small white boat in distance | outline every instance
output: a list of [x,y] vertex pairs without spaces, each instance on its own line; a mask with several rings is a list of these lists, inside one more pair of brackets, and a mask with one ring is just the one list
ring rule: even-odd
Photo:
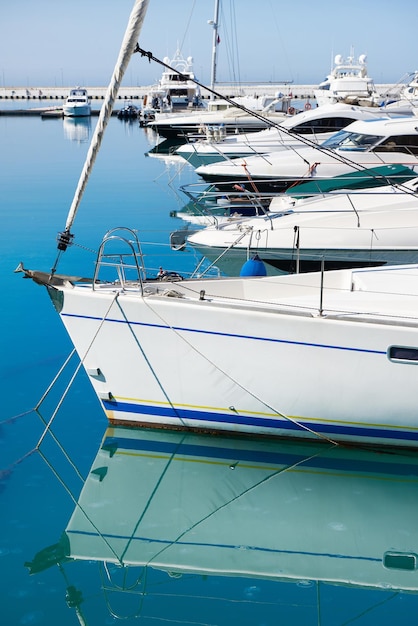
[[336,55],[334,62],[334,66],[326,79],[319,84],[318,89],[314,93],[318,106],[331,103],[342,102],[367,106],[379,106],[382,99],[375,88],[374,81],[369,77],[366,63],[367,59],[366,55],[361,54],[356,63],[352,53],[346,60],[340,55]]
[[83,88],[77,87],[78,88],[71,89],[70,93],[66,100],[65,104],[63,106],[63,112],[64,116],[73,117],[83,117],[91,115],[91,102],[87,90]]

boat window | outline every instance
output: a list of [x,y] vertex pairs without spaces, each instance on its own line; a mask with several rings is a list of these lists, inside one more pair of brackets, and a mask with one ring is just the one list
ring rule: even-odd
[[384,151],[395,151],[414,155],[418,154],[418,134],[414,135],[406,135],[392,136],[387,138],[380,144],[373,149],[377,152]]
[[322,143],[321,145],[327,148],[351,151],[351,150],[360,151],[367,151],[374,147],[378,142],[382,140],[382,136],[377,136],[366,134],[349,132],[347,131],[340,131]]
[[171,88],[170,91],[171,96],[178,97],[187,97],[188,94],[187,89],[175,88]]
[[301,123],[292,128],[290,132],[301,134],[310,134],[332,132],[337,132],[357,120],[343,117],[332,117],[330,118],[322,118]]
[[384,554],[383,563],[385,568],[391,569],[404,570],[408,571],[412,571],[417,569],[417,555],[410,553],[402,553],[388,552]]
[[388,357],[391,361],[398,362],[413,362],[418,364],[418,348],[411,347],[405,346],[391,346],[388,350]]

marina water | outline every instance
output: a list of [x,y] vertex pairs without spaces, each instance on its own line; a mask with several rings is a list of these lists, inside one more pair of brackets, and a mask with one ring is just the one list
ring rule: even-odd
[[[28,625],[116,624],[122,617],[125,624],[276,625],[411,624],[418,609],[418,573],[414,556],[418,551],[418,463],[413,453],[363,452],[331,450],[321,445],[300,449],[277,444],[211,437],[148,435],[108,432],[106,419],[84,375],[71,364],[48,390],[73,348],[44,289],[13,271],[21,261],[28,268],[49,271],[56,259],[56,235],[63,228],[96,120],[71,120],[0,116],[1,240],[0,268],[3,281],[0,379],[3,394],[0,430],[0,562],[2,586],[1,621],[5,626]],[[188,275],[198,262],[193,253],[170,250],[169,234],[184,224],[172,215],[187,203],[178,186],[197,181],[195,173],[186,163],[145,156],[158,139],[135,123],[112,118],[74,226],[75,245],[62,256],[57,272],[91,276],[94,267],[95,251],[105,232],[116,225],[138,228],[150,273],[161,267]],[[176,521],[182,501],[192,511],[207,507],[211,541],[195,568],[158,567],[155,560],[125,568],[115,561],[105,566],[88,541],[98,537],[106,544],[122,537],[120,528],[141,485],[150,489],[149,501],[137,513],[137,527],[126,529],[124,540],[148,541],[147,515],[170,474],[171,461],[181,461],[182,471],[172,479],[173,498],[159,503],[161,519]],[[95,532],[85,533],[85,557],[67,559],[59,550],[72,513],[82,510],[80,495],[94,464],[101,469],[104,449],[110,474],[116,457],[118,472],[136,459],[118,496],[126,510],[97,499],[91,506],[114,514],[118,531],[106,533],[95,523]],[[259,521],[247,530],[248,544],[231,545],[221,541],[235,502],[245,504],[240,511],[242,525],[253,518]],[[192,563],[202,546],[196,535],[196,522],[177,536],[181,554]],[[270,511],[259,493],[268,486],[270,502],[283,505],[283,515],[271,524],[276,507]],[[386,537],[380,563],[367,547],[373,536]],[[270,570],[263,573],[267,549],[261,550],[258,542],[268,534]],[[347,553],[346,535],[356,538],[357,554]],[[339,498],[334,507],[326,495],[330,485]],[[229,568],[227,554],[237,555],[237,569]],[[157,459],[167,459],[163,470],[156,476]],[[403,554],[396,557],[400,535],[404,537]],[[107,479],[97,471],[95,475],[105,488]],[[366,503],[358,497],[360,493],[373,495]],[[297,486],[288,483],[289,475],[298,478]],[[233,496],[224,494],[226,487],[236,490]],[[243,553],[248,565],[240,571]],[[193,477],[199,488],[192,493]],[[167,536],[158,538],[166,546]]]

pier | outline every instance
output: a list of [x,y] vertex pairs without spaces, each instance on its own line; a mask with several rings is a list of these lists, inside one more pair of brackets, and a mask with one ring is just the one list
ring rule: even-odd
[[[0,115],[15,116],[41,116],[45,118],[63,117],[62,106],[70,91],[70,87],[36,87],[28,88],[15,86],[0,88]],[[223,95],[231,98],[241,95],[259,96],[264,95],[274,95],[280,91],[286,95],[290,93],[295,100],[300,99],[313,98],[314,85],[301,85],[293,87],[293,85],[261,84],[248,84],[246,85],[217,85],[216,90]],[[118,100],[122,106],[125,101],[142,101],[143,97],[150,91],[151,86],[122,87],[119,89]],[[92,116],[99,115],[100,101],[104,99],[108,87],[85,87],[93,104],[91,112]],[[202,89],[202,95],[203,99],[209,99],[210,93]],[[118,107],[116,102],[113,115],[117,115]],[[7,107],[2,108],[2,102],[8,103]],[[24,108],[18,104],[25,102]],[[33,101],[34,107],[30,106],[30,101]],[[11,108],[10,103],[16,104]],[[97,107],[93,106],[97,102]]]
[[[221,84],[216,84],[216,90],[223,95],[230,97],[242,95],[273,95],[279,92],[286,94],[292,93],[292,96],[297,99],[313,98],[313,93],[316,85],[286,85],[275,83],[271,83],[255,84],[255,83],[241,85]],[[0,87],[0,100],[65,100],[73,87],[66,86],[56,87],[25,87],[12,86],[8,87]],[[143,98],[150,90],[153,86],[121,86],[119,90],[118,100],[138,100]],[[90,96],[91,100],[103,100],[108,87],[93,87],[85,86]],[[210,93],[202,88],[202,95],[204,99],[209,98]]]
[[[40,115],[46,117],[62,117],[62,103],[66,100],[71,88],[63,86],[59,87],[22,87],[17,86],[0,88],[0,115]],[[314,90],[318,87],[314,85],[301,85],[269,83],[259,84],[251,84],[242,85],[220,84],[216,86],[216,91],[223,95],[231,98],[244,95],[253,96],[274,95],[280,92],[286,95],[290,95],[295,101],[299,100],[314,99]],[[149,91],[152,86],[123,86],[119,88],[118,100],[122,103],[127,100],[134,101],[140,101]],[[93,105],[92,110],[92,115],[98,115],[100,106],[94,107],[94,102],[103,100],[106,93],[107,87],[86,87]],[[375,85],[379,93],[384,93],[391,85]],[[210,93],[202,88],[202,99],[209,99]],[[28,108],[28,101],[36,101],[36,106]],[[1,106],[2,101],[9,103],[7,109]],[[18,107],[20,101],[25,101],[25,108]],[[16,103],[16,107],[10,109],[10,101]]]

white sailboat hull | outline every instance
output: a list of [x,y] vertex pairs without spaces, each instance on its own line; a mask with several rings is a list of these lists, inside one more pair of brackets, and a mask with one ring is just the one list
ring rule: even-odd
[[404,361],[388,356],[392,347],[418,347],[418,319],[415,306],[418,293],[418,268],[344,271],[325,273],[326,290],[320,291],[320,274],[260,278],[184,281],[173,283],[145,283],[144,290],[120,290],[114,287],[63,286],[49,290],[59,305],[61,318],[83,363],[110,423],[119,423],[303,438],[327,438],[340,441],[408,446],[418,446],[418,419],[416,407],[416,384],[418,373],[413,358]]

